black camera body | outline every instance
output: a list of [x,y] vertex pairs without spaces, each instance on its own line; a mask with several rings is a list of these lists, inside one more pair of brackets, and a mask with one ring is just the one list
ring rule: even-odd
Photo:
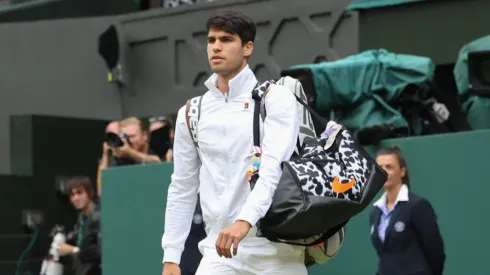
[[131,145],[130,140],[128,135],[122,133],[120,134],[119,135],[111,132],[107,132],[105,136],[104,141],[111,147],[118,148],[116,147],[121,147],[125,144],[124,143],[122,139],[124,139],[128,142],[127,143]]
[[[122,133],[120,134],[116,134],[111,132],[107,132],[105,136],[104,140],[110,147],[115,148],[122,147],[124,144],[123,139],[125,139],[127,143],[131,146],[131,144],[130,139],[128,135]],[[133,160],[128,158],[119,158],[114,156],[115,166],[120,166],[136,164],[137,163]]]

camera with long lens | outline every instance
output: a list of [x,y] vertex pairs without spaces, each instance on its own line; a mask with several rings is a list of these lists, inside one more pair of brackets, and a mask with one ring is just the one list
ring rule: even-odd
[[130,140],[128,135],[122,133],[120,134],[119,135],[111,132],[107,132],[109,133],[106,133],[104,141],[107,142],[107,143],[109,146],[114,148],[121,147],[125,144],[124,143],[122,139],[124,139],[128,142],[127,143],[131,145]]
[[[113,132],[107,132],[105,136],[104,140],[110,147],[115,148],[122,147],[124,144],[123,139],[125,139],[127,143],[131,146],[131,142],[130,141],[129,136],[123,133],[119,134],[111,133]],[[115,157],[114,155],[114,160],[116,165],[119,166],[135,164],[137,163],[133,160],[129,158],[123,158]]]

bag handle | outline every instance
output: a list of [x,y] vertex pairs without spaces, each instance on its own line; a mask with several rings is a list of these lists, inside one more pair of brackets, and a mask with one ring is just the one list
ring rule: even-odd
[[324,128],[326,127],[329,121],[328,120],[324,118],[319,114],[312,108],[300,98],[295,94],[293,93],[299,103],[307,109],[313,117],[314,118],[316,118],[319,123],[320,121],[321,126]]
[[[264,100],[267,91],[261,96],[252,96],[255,101],[254,113],[253,128],[253,134],[254,146],[260,148],[260,106],[261,100]],[[329,121],[325,119],[306,103],[294,93],[293,94],[297,101],[309,111],[313,118],[317,120],[322,126],[324,129],[327,125]]]

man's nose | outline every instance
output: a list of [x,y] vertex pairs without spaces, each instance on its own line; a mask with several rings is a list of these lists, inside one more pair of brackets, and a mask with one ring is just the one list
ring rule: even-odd
[[219,41],[215,41],[217,42],[213,43],[213,48],[212,46],[213,52],[216,52],[214,53],[219,52],[222,50],[222,46],[220,42]]

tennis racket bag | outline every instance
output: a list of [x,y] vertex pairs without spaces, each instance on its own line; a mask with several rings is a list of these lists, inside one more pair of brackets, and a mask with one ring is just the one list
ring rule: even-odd
[[[290,160],[282,163],[282,174],[270,208],[265,217],[260,220],[258,226],[258,236],[265,237],[271,241],[306,246],[307,249],[325,245],[328,240],[340,232],[343,240],[343,228],[350,219],[361,212],[369,205],[385,183],[387,175],[354,139],[351,133],[344,127],[332,121],[327,122],[310,107],[293,91],[299,104],[304,108],[320,122],[325,130],[320,137],[310,136],[302,136],[302,142],[298,141],[298,147]],[[256,162],[257,166],[249,176],[250,183],[253,188],[259,176],[261,151],[260,146],[260,119],[266,119],[265,103],[268,88],[275,81],[266,81],[258,84],[252,93],[252,98],[256,101],[254,113],[254,143]],[[316,258],[315,263],[320,263]]]

